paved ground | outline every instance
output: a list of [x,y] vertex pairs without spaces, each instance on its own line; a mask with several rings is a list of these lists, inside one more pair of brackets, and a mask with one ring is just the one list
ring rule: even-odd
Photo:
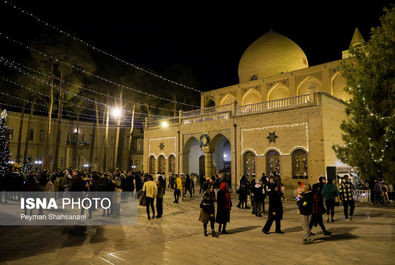
[[[317,227],[312,230],[316,233],[314,245],[301,245],[302,231],[299,217],[296,213],[296,206],[293,201],[284,203],[285,210],[282,228],[285,234],[264,234],[260,231],[267,217],[259,218],[253,216],[250,211],[242,211],[234,206],[231,215],[231,222],[228,226],[229,235],[221,235],[217,238],[204,237],[202,225],[198,220],[199,212],[199,198],[189,198],[177,205],[172,203],[172,198],[168,191],[165,201],[163,218],[148,221],[145,214],[145,208],[139,208],[138,226],[69,227],[0,227],[0,264],[96,264],[247,264],[369,264],[395,264],[395,208],[377,208],[365,206],[357,206],[353,222],[345,222],[341,214],[342,208],[336,207],[335,222],[327,224],[328,230],[332,232],[332,236],[324,236]],[[233,199],[235,206],[237,200]]]

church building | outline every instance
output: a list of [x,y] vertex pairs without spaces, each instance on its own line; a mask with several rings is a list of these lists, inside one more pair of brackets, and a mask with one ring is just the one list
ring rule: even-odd
[[[340,123],[347,118],[345,111],[350,95],[345,91],[346,81],[338,71],[339,64],[349,57],[348,51],[343,51],[342,59],[309,67],[308,59],[302,49],[294,42],[287,37],[270,30],[250,45],[241,57],[238,70],[239,84],[221,88],[201,93],[201,109],[179,112],[179,117],[166,120],[146,121],[144,133],[144,152],[143,159],[144,171],[152,173],[160,172],[164,173],[189,174],[194,173],[212,177],[217,170],[230,170],[232,177],[232,189],[236,188],[242,175],[261,177],[264,172],[267,176],[272,172],[279,174],[286,187],[295,188],[299,181],[315,183],[320,175],[325,175],[327,166],[348,167],[338,160],[332,148],[333,144],[342,144]],[[362,44],[364,40],[356,28],[350,45]]]

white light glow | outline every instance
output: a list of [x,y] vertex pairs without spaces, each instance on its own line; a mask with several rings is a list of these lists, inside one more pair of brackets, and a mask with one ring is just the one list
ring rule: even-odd
[[122,109],[118,107],[114,107],[111,112],[111,113],[113,117],[118,118],[122,116]]
[[83,167],[88,168],[89,166],[89,164],[83,164]]
[[161,123],[161,127],[166,128],[170,125],[169,124],[167,121],[162,121]]

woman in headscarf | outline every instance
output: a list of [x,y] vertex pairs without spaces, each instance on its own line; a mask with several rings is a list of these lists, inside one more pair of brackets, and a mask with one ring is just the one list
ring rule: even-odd
[[221,185],[217,195],[217,209],[216,222],[219,223],[219,228],[218,232],[221,232],[221,225],[222,227],[222,234],[227,234],[226,227],[227,222],[230,222],[230,212],[232,205],[232,204],[229,191],[227,189],[227,185],[224,181]]
[[208,237],[207,230],[207,225],[209,221],[210,223],[212,232],[212,236],[215,237],[216,235],[214,228],[215,216],[215,209],[214,202],[216,201],[215,197],[214,188],[213,184],[210,184],[207,190],[204,192],[200,206],[201,207],[199,221],[203,222],[204,231],[204,235]]

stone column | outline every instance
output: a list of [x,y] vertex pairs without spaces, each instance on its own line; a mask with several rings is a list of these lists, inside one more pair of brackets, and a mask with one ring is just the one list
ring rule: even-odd
[[204,152],[205,158],[205,177],[211,177],[212,174],[212,170],[213,166],[212,167],[213,161],[213,153],[207,145],[206,147],[202,147],[202,151]]
[[206,177],[211,177],[212,173],[212,157],[213,153],[211,152],[205,152],[205,173]]

